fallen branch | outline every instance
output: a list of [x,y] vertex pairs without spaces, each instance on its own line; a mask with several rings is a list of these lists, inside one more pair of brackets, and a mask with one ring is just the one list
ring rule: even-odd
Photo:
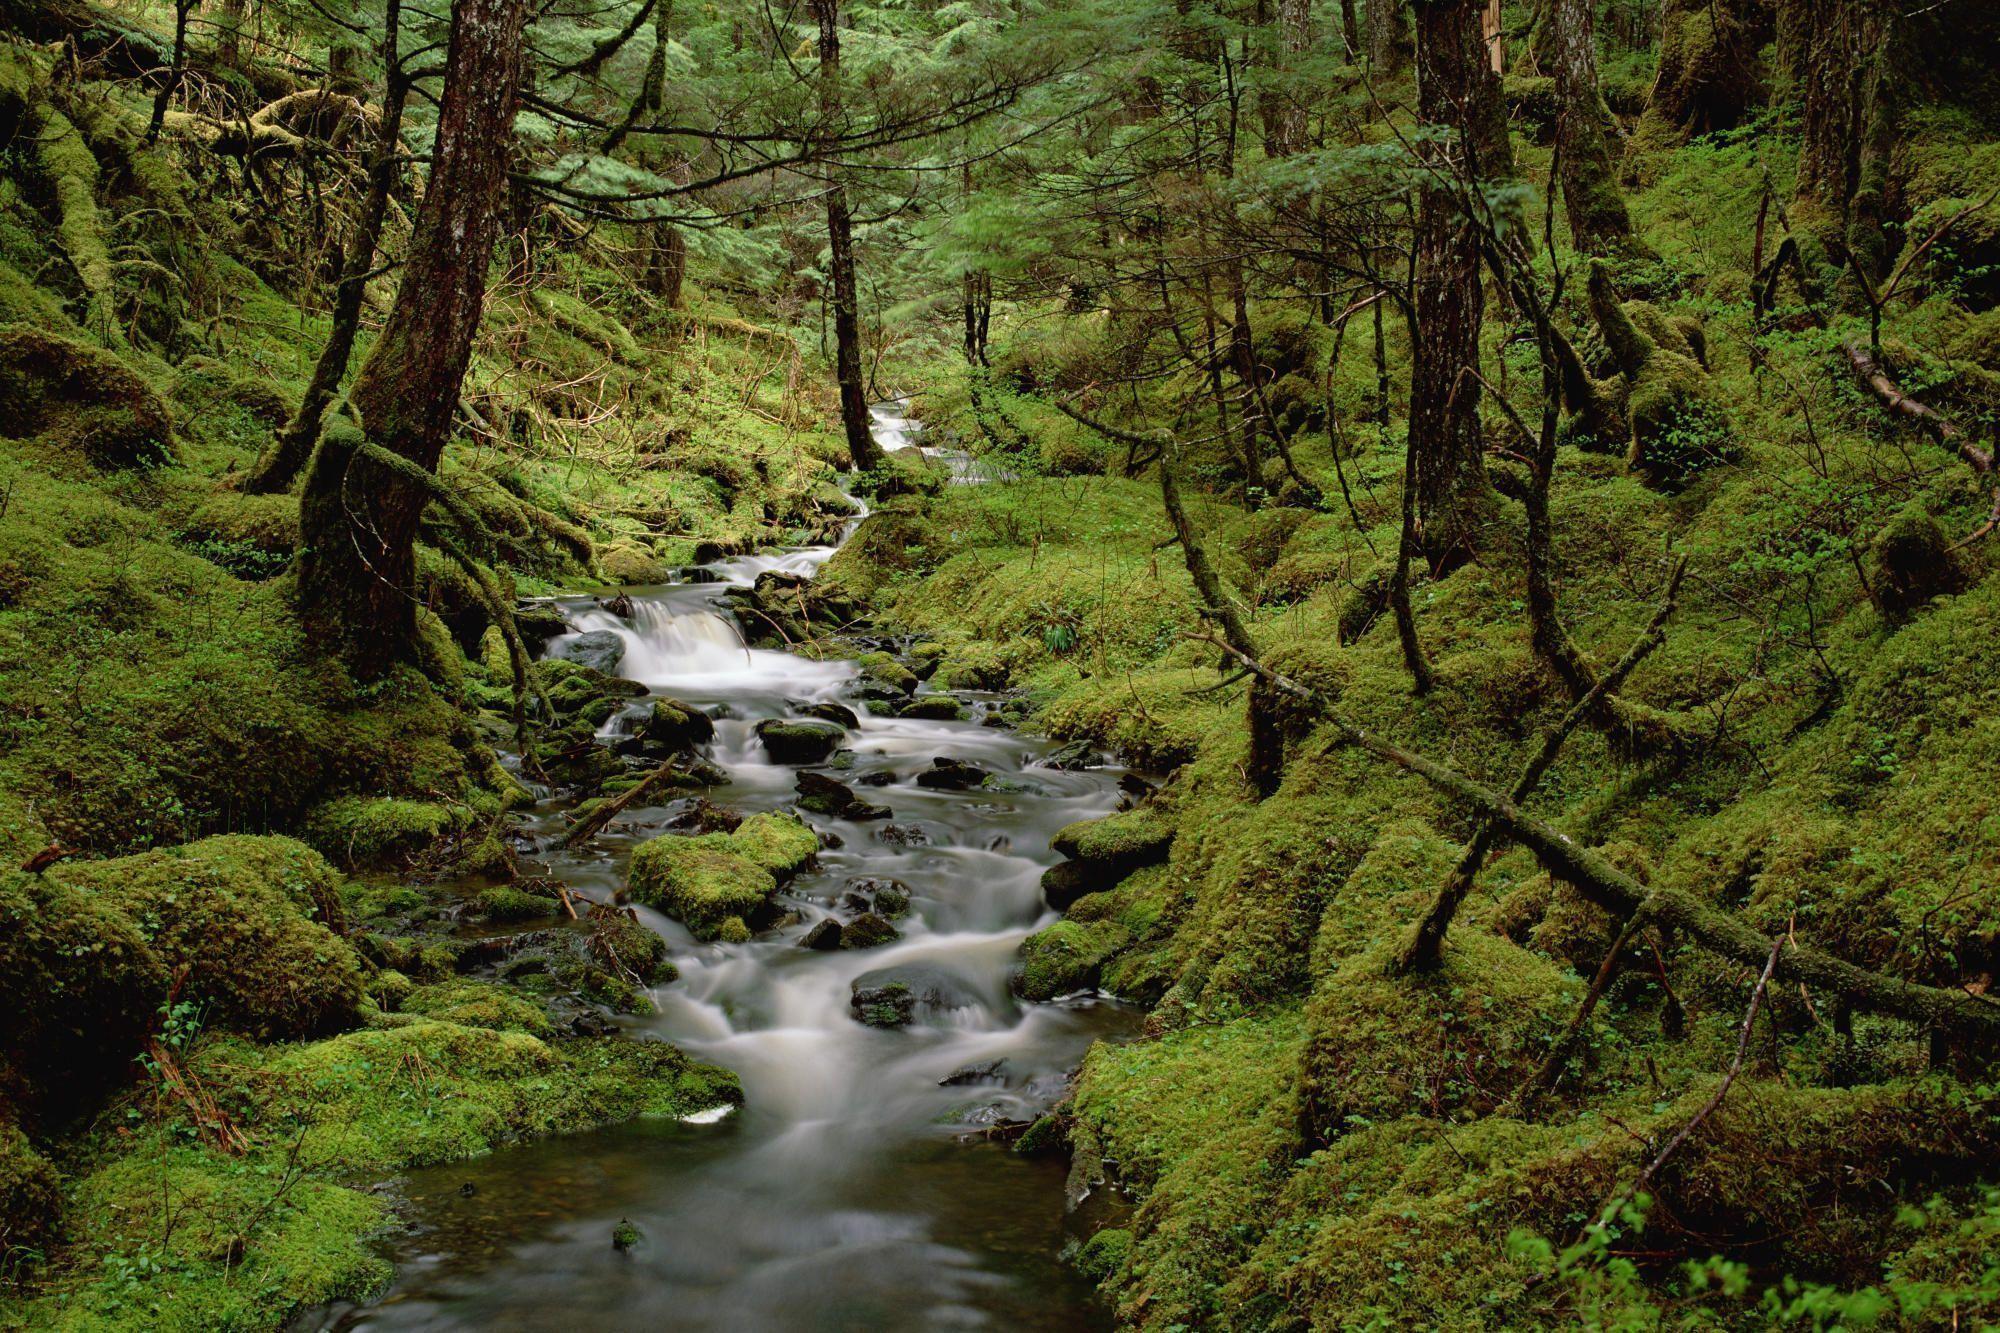
[[[1666,624],[1674,611],[1687,564],[1684,556],[1674,567],[1661,603],[1641,635],[1609,672],[1599,678],[1547,733],[1518,776],[1509,798],[1518,803],[1533,793],[1576,727],[1617,690],[1643,660],[1664,641]],[[1439,890],[1433,904],[1409,937],[1396,961],[1398,971],[1424,970],[1436,964],[1448,928],[1499,833],[1492,819],[1481,822]]]
[[[1919,400],[1904,394],[1874,356],[1852,339],[1840,344],[1856,374],[1889,411],[1912,420],[1944,446],[1950,448],[1982,477],[1993,477],[1995,468],[1994,453],[1980,447],[1955,422]],[[1987,518],[1978,528],[1950,548],[1955,551],[1976,542],[2000,527],[2000,484],[1993,487],[1993,502]]]
[[603,803],[569,829],[560,840],[560,847],[569,848],[593,836],[614,818],[648,794],[674,772],[674,759],[669,759],[647,774],[640,782],[617,797]]

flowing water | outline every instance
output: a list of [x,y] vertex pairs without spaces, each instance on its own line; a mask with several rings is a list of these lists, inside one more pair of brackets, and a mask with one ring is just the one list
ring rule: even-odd
[[[798,923],[740,945],[698,944],[680,925],[640,908],[645,921],[669,940],[682,977],[654,991],[657,1013],[625,1024],[739,1073],[748,1103],[741,1112],[706,1124],[646,1124],[508,1150],[478,1162],[416,1173],[405,1185],[414,1227],[397,1244],[398,1281],[379,1303],[328,1313],[322,1328],[1090,1329],[1106,1324],[1089,1291],[1057,1257],[1067,1237],[1060,1166],[971,1139],[982,1124],[1028,1117],[1049,1105],[1092,1040],[1129,1033],[1134,1016],[1105,1001],[1020,1005],[1006,984],[1021,940],[1049,918],[1038,891],[1052,833],[1068,821],[1110,813],[1118,802],[1115,771],[1061,772],[1037,765],[1048,744],[981,724],[872,717],[861,715],[844,781],[893,811],[896,841],[883,839],[884,824],[805,816],[832,844],[785,892]],[[744,647],[718,598],[769,569],[810,575],[835,549],[818,546],[718,562],[702,581],[634,592],[628,621],[579,598],[568,608],[576,630],[611,629],[626,643],[619,673],[718,715],[711,756],[731,777],[709,799],[746,813],[793,807],[796,769],[770,764],[752,733],[755,721],[846,696],[855,667]],[[833,909],[852,879],[898,879],[913,897],[900,941],[874,949],[822,952],[799,947],[804,932]],[[878,1031],[852,1017],[849,985],[864,972],[918,963],[951,979],[949,1004],[920,1008],[911,1027]],[[576,852],[548,856],[549,872],[598,901],[617,890],[632,846],[663,831],[670,809],[637,811]],[[913,778],[943,754],[1021,781],[1020,793],[929,791]],[[875,409],[875,432],[886,448],[914,447],[915,425],[888,405]],[[611,1232],[622,1219],[638,1225],[645,1239],[627,1253],[613,1250]],[[531,827],[548,837],[560,828],[560,805],[546,802]],[[967,461],[943,455],[961,481],[980,479]],[[606,729],[630,727],[644,700]]]

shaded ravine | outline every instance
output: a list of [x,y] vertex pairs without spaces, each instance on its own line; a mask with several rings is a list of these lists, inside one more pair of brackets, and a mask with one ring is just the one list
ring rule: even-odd
[[[871,717],[851,696],[856,666],[743,647],[719,599],[770,569],[810,575],[835,551],[828,545],[717,562],[699,581],[634,591],[629,620],[580,598],[565,604],[576,631],[613,630],[625,643],[619,673],[718,716],[710,756],[731,778],[708,799],[745,813],[794,808],[797,769],[770,764],[751,728],[817,701],[844,701],[861,716],[841,779],[893,811],[892,827],[805,814],[829,845],[813,870],[785,887],[798,922],[738,945],[698,944],[681,925],[641,908],[643,920],[668,940],[682,977],[653,991],[657,1014],[623,1021],[636,1037],[659,1037],[740,1074],[747,1101],[742,1112],[710,1124],[642,1124],[507,1150],[473,1163],[418,1172],[403,1183],[413,1227],[393,1247],[399,1277],[377,1303],[326,1313],[327,1328],[1085,1329],[1106,1325],[1087,1288],[1058,1257],[1068,1239],[1060,1165],[966,1138],[983,1123],[1029,1117],[1050,1104],[1093,1039],[1129,1033],[1134,1015],[1100,1000],[1022,1006],[1007,989],[1019,943],[1048,918],[1038,884],[1057,828],[1117,808],[1116,771],[1061,772],[1038,765],[1049,744],[982,724],[989,702],[972,696],[969,722]],[[912,898],[899,941],[872,949],[814,952],[799,941],[862,878],[906,884]],[[545,854],[548,871],[588,898],[610,900],[635,845],[664,831],[672,806],[633,812],[576,852]],[[878,969],[912,965],[944,975],[952,998],[898,1031],[863,1026],[848,1003],[854,978]],[[939,755],[968,761],[1008,779],[1008,792],[923,790],[913,779]],[[892,409],[876,408],[876,433],[887,449],[909,447],[915,428]],[[567,802],[543,801],[529,829],[552,848]],[[613,1249],[612,1230],[628,1219],[644,1236],[629,1252]],[[629,729],[648,703],[641,699],[606,730]],[[967,463],[945,455],[957,478],[977,479]]]

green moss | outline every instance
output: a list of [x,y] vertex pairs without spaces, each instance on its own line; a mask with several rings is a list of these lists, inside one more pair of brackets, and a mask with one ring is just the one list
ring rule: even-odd
[[750,816],[727,836],[732,850],[782,881],[805,867],[819,852],[819,836],[793,815],[773,812]]
[[172,421],[166,405],[155,390],[113,353],[23,325],[0,325],[0,397],[11,409],[4,431],[58,468],[79,463],[97,469],[150,468],[176,461]]
[[667,581],[672,575],[672,567],[649,547],[636,541],[613,541],[597,551],[599,568],[610,583],[628,586],[660,584]]
[[1483,1112],[1511,1096],[1553,1043],[1582,995],[1581,983],[1534,954],[1478,930],[1460,928],[1448,936],[1440,966],[1433,972],[1403,977],[1389,975],[1396,942],[1350,957],[1316,985],[1306,1012],[1308,1040],[1303,1057],[1301,1091],[1308,1130],[1325,1142],[1355,1126],[1416,1113],[1448,1116],[1464,1108]]
[[538,1036],[549,1036],[553,1027],[545,1011],[538,1005],[492,983],[461,979],[414,988],[402,997],[401,1012],[445,1022],[503,1032],[520,1032]]
[[1122,1046],[1097,1045],[1084,1062],[1074,1100],[1076,1156],[1071,1189],[1086,1185],[1096,1163],[1116,1161],[1118,1181],[1142,1201],[1129,1252],[1111,1287],[1123,1320],[1150,1328],[1214,1326],[1229,1319],[1220,1298],[1225,1275],[1247,1254],[1270,1219],[1269,1199],[1281,1184],[1296,1146],[1296,1111],[1286,1071],[1295,1067],[1302,1029],[1296,1008],[1281,1008],[1263,1015]]
[[555,900],[547,896],[531,893],[510,885],[494,885],[481,889],[474,901],[475,909],[488,920],[502,922],[534,920],[550,917],[559,910]]
[[1073,1261],[1079,1272],[1093,1282],[1103,1283],[1112,1278],[1124,1263],[1132,1247],[1132,1232],[1123,1228],[1105,1228],[1092,1235],[1078,1250]]
[[908,694],[913,693],[920,683],[916,675],[887,652],[869,652],[856,659],[856,666],[863,677]]
[[1063,919],[1031,935],[1022,945],[1022,966],[1017,986],[1024,998],[1035,1001],[1047,1001],[1068,993],[1096,987],[1105,961],[1130,941],[1130,934],[1113,922],[1082,923]]
[[15,1124],[0,1120],[0,1263],[16,1273],[40,1256],[57,1231],[61,1207],[60,1182],[54,1167],[38,1152]]
[[1072,823],[1059,830],[1052,839],[1053,848],[1066,857],[1098,864],[1119,875],[1166,858],[1174,837],[1174,827],[1156,806],[1149,805],[1104,818]]
[[98,896],[50,878],[16,873],[0,876],[0,1003],[10,1018],[0,1033],[0,1086],[14,1105],[30,1112],[46,1109],[55,1119],[89,1100],[125,1075],[167,992],[167,973],[149,943],[121,911]]
[[433,802],[389,798],[341,797],[316,807],[309,815],[304,832],[305,839],[339,863],[351,867],[406,864],[422,856],[439,841],[465,828],[470,811]]
[[729,834],[709,834],[690,837],[671,835],[650,839],[633,853],[628,873],[630,894],[640,902],[655,907],[683,923],[700,938],[711,939],[744,930],[746,917],[762,912],[778,885],[773,873],[743,854]]
[[363,993],[360,964],[349,945],[309,915],[339,908],[331,871],[315,853],[291,839],[225,835],[165,851],[60,867],[60,878],[120,912],[136,925],[164,966],[183,979],[183,997],[201,1003],[208,1023],[265,1037],[295,1037],[335,1030],[354,1021]]
[[952,695],[939,693],[911,699],[896,707],[896,717],[938,721],[963,721],[968,715],[963,703]]

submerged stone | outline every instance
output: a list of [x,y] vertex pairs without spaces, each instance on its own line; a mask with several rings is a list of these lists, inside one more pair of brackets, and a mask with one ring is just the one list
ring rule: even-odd
[[623,659],[625,651],[624,641],[616,632],[608,630],[592,630],[557,645],[553,651],[556,657],[609,674],[614,672]]

